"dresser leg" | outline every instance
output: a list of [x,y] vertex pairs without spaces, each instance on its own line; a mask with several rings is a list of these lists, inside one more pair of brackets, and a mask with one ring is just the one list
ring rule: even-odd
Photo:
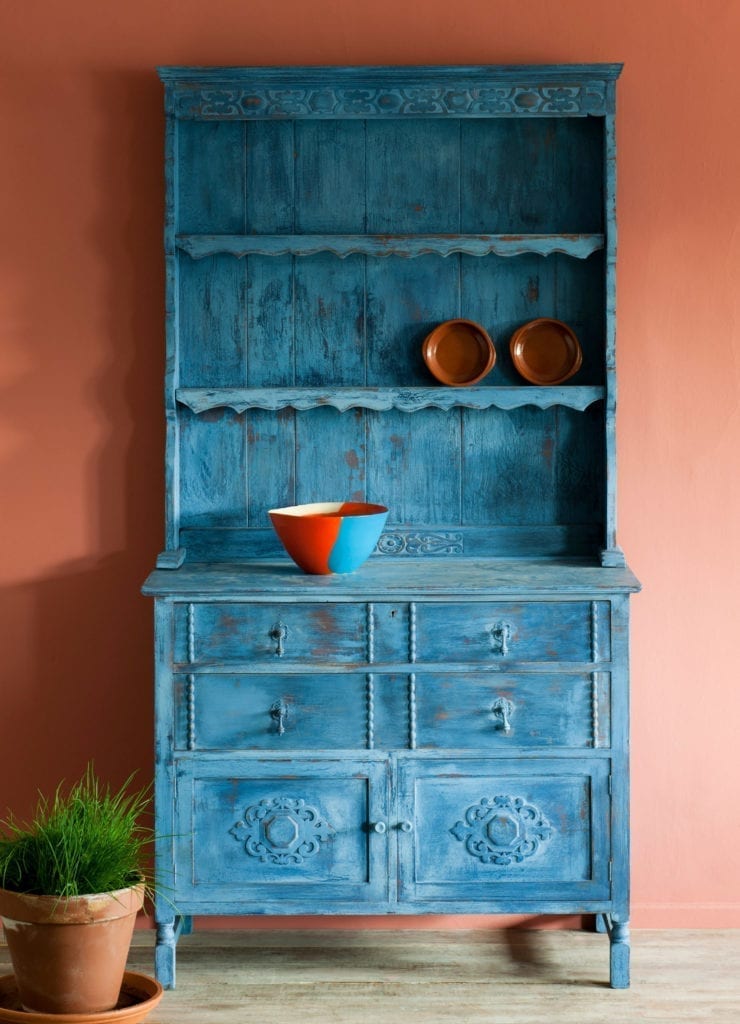
[[156,930],[155,963],[155,976],[165,989],[174,989],[176,978],[176,948],[177,936],[174,919],[157,923]]
[[617,989],[629,988],[630,983],[630,936],[629,923],[616,921],[607,917],[607,926],[610,943],[610,987]]
[[596,932],[602,934],[606,934],[608,930],[606,918],[606,915],[602,914],[597,914],[595,918],[595,928]]

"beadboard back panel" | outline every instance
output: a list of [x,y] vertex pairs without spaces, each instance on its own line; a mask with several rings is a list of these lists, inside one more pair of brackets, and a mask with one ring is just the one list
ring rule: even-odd
[[[518,389],[524,383],[512,364],[507,343],[517,326],[542,315],[566,321],[577,334],[585,356],[574,386],[605,388],[604,130],[598,117],[313,119],[298,116],[285,119],[179,120],[175,126],[178,168],[174,212],[177,325],[173,335],[177,367],[175,478],[179,483],[170,532],[180,546],[179,530],[240,527],[236,555],[247,558],[263,553],[268,508],[322,500],[370,500],[390,507],[389,524],[485,526],[493,531],[481,546],[491,554],[518,553],[498,527],[516,523],[542,528],[532,553],[551,553],[554,527],[569,528],[560,553],[581,553],[603,543],[605,513],[604,404],[596,401],[586,412],[530,405],[502,410],[467,408],[376,409],[371,398],[345,415],[326,407],[235,408],[225,393],[273,389],[320,389],[335,397],[345,389],[439,388],[421,359],[424,337],[441,321],[460,316],[483,324],[494,338],[498,362],[481,387]],[[184,395],[207,390],[214,394],[212,409],[192,412]],[[220,538],[215,533],[203,543],[218,558]],[[560,242],[536,243],[524,236],[564,236]]]

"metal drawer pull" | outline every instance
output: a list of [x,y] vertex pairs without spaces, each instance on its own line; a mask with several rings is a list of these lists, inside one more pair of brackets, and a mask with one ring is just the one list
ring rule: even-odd
[[399,822],[398,828],[405,833],[409,833],[413,831],[413,822],[406,820]]
[[289,711],[288,705],[281,699],[271,705],[269,712],[270,716],[277,724],[278,735],[282,736],[285,732],[285,723],[288,717]]
[[384,822],[380,821],[381,822],[371,823],[370,826],[370,830],[376,833],[381,834],[385,834],[387,827]]
[[269,632],[269,637],[274,641],[276,645],[274,654],[278,657],[282,657],[284,653],[284,643],[288,634],[287,626],[280,622],[273,626]]
[[504,734],[511,734],[511,720],[514,710],[514,705],[510,700],[504,697],[499,697],[494,702],[491,708],[491,712],[497,719],[497,728],[500,726]]
[[506,622],[497,622],[488,627],[488,631],[490,638],[491,652],[499,656],[506,656],[509,652],[508,646],[512,633],[512,628],[510,624]]

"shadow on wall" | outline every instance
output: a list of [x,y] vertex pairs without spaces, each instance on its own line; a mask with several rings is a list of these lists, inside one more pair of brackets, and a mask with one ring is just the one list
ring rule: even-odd
[[[161,385],[164,361],[163,176],[162,92],[154,68],[138,72],[90,71],[84,79],[60,83],[69,94],[71,130],[85,140],[75,165],[58,142],[58,160],[40,180],[39,210],[30,213],[30,231],[45,240],[41,261],[24,248],[14,274],[22,300],[27,295],[19,336],[32,367],[20,389],[16,380],[5,411],[18,425],[14,435],[22,440],[8,467],[19,481],[20,500],[38,505],[33,490],[48,507],[31,517],[11,543],[29,546],[39,520],[52,535],[44,537],[44,555],[59,552],[59,564],[46,576],[0,590],[0,620],[6,628],[2,728],[2,815],[7,804],[21,817],[33,806],[37,790],[52,791],[61,778],[73,779],[92,757],[101,776],[115,783],[137,768],[142,784],[152,776],[152,605],[139,591],[163,543],[163,486],[164,418]],[[85,493],[69,495],[69,509],[81,509],[84,559],[67,561],[75,542],[65,535],[64,479],[82,480]],[[49,218],[50,209],[61,202],[77,172],[80,186],[68,195],[74,209]],[[42,160],[49,141],[40,130],[28,163]],[[35,296],[53,293],[61,298],[54,310]]]
[[3,781],[0,816],[4,816],[6,804],[22,819],[33,807],[38,789],[49,795],[63,778],[69,781],[80,775],[88,760],[93,759],[99,775],[115,784],[136,769],[143,784],[152,775],[152,694],[151,609],[138,592],[142,580],[125,551],[90,566],[69,566],[57,575],[6,589],[0,593],[0,618],[9,628],[11,664],[3,697]]

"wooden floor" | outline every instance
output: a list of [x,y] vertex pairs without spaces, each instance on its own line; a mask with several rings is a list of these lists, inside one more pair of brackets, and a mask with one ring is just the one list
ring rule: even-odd
[[[165,995],[160,1007],[147,1018],[150,1024],[329,1024],[412,1024],[607,1024],[740,1023],[740,931],[638,931],[633,933],[633,982],[626,992],[607,988],[608,962],[607,938],[591,932],[514,930],[445,932],[406,931],[202,932],[181,939],[178,956],[178,987]],[[152,933],[137,931],[130,961],[130,969],[152,974]],[[0,973],[9,973],[7,949],[0,945]]]

